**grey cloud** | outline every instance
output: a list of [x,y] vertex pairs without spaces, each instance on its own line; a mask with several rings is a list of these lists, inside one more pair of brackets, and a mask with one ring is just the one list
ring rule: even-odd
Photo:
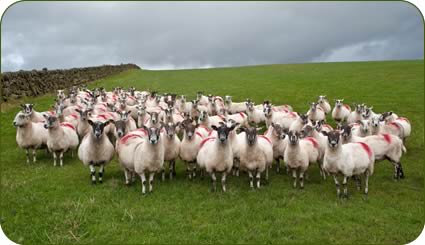
[[2,25],[1,47],[2,53],[2,71],[23,69],[58,68],[79,67],[83,66],[132,62],[148,69],[230,66],[281,63],[292,63],[320,61],[410,59],[423,59],[423,24],[419,12],[410,4],[402,2],[327,2],[320,3],[304,2],[299,3],[291,2],[180,2],[167,3],[139,2],[92,2],[88,3],[74,2],[21,2],[11,7],[4,15]]

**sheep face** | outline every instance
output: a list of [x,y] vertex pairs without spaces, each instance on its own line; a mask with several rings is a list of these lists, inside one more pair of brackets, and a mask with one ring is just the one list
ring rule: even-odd
[[355,107],[355,111],[360,114],[362,113],[364,109],[364,105],[360,104],[355,104],[354,107]]
[[183,128],[188,139],[191,140],[195,133],[196,127],[195,124],[194,126],[191,120],[186,119],[181,125]]
[[30,115],[33,111],[33,106],[35,105],[31,104],[28,104],[29,103],[25,104],[21,104],[22,112],[28,115]]
[[326,95],[319,95],[318,99],[318,103],[321,104],[325,103],[326,101],[327,103]]
[[374,127],[378,127],[380,122],[380,117],[376,116],[374,117],[372,117],[371,122],[371,126]]
[[16,127],[24,127],[29,121],[29,116],[24,114],[23,112],[19,112],[15,117],[14,121],[13,122],[13,126]]
[[248,128],[244,128],[245,134],[246,132],[246,137],[248,145],[254,145],[257,139],[257,129],[254,127],[250,127]]
[[366,119],[370,117],[372,112],[373,107],[374,106],[370,107],[365,106],[363,111],[362,116],[365,120]]
[[115,125],[116,133],[119,138],[123,137],[125,135],[126,127],[126,122],[123,120],[119,120],[114,122]]
[[317,111],[316,110],[316,106],[317,108],[318,103],[312,102],[310,105],[310,110],[313,112]]
[[127,121],[129,118],[129,116],[131,112],[131,110],[127,111],[119,111],[118,113],[120,117],[120,120]]
[[264,107],[263,111],[265,116],[267,117],[271,117],[272,113],[272,109],[271,104],[265,104]]
[[249,111],[253,111],[254,109],[254,103],[250,101],[247,100],[245,103],[246,106]]
[[276,134],[274,135],[281,139],[284,139],[286,136],[287,131],[279,124],[272,123],[271,126],[272,124],[273,130],[273,134]]
[[301,114],[300,117],[302,124],[304,125],[308,124],[308,115],[304,114]]
[[174,137],[175,135],[176,130],[175,130],[178,125],[179,127],[179,123],[175,124],[171,123],[167,123],[169,124],[165,124],[164,126],[166,133],[167,137],[171,138],[170,139]]
[[165,111],[164,109],[166,117],[168,120],[172,120],[173,110],[173,108],[172,107],[168,107],[170,108],[166,108]]
[[338,99],[336,100],[335,101],[335,107],[336,107],[340,108],[343,104],[344,99]]
[[201,111],[199,116],[199,120],[201,121],[205,121],[208,115],[206,111]]
[[136,106],[137,112],[137,114],[140,116],[144,115],[146,113],[145,108],[145,106],[143,105],[138,105]]
[[89,116],[91,116],[91,113],[92,109],[85,110],[75,109],[75,111],[79,113],[80,117],[80,118],[82,121],[86,121]]
[[107,109],[112,112],[116,112],[117,111],[117,107],[116,109],[115,104],[107,103]]
[[368,120],[361,120],[360,123],[360,130],[364,133],[368,133],[370,128],[370,121]]
[[46,120],[44,124],[44,128],[48,129],[57,127],[59,125],[59,121],[57,117],[53,115],[49,115],[43,114],[43,116],[44,116]]
[[345,125],[341,127],[341,137],[342,137],[346,140],[347,140],[351,137],[352,127],[349,125]]
[[315,125],[314,126],[316,130],[316,131],[321,132],[323,124],[325,123],[324,120],[319,120],[321,121],[316,121]]
[[326,137],[327,135],[328,140],[328,144],[330,148],[337,148],[340,143],[340,133],[338,131],[332,130],[334,131],[326,132],[322,132]]
[[300,137],[300,133],[298,131],[292,130],[290,132],[289,130],[288,136],[289,142],[291,145],[295,145],[298,144],[299,139]]
[[387,112],[381,113],[383,114],[379,117],[379,121],[384,121],[389,117],[391,116],[393,112],[391,111]]
[[88,120],[88,122],[92,128],[92,132],[94,136],[98,139],[100,139],[102,137],[104,130],[104,128],[111,122],[109,121],[103,122],[97,121],[93,122],[92,120]]
[[232,97],[230,96],[225,96],[225,103],[227,104],[231,104],[232,102]]
[[227,127],[224,123],[219,126],[220,127],[212,126],[211,126],[213,130],[217,131],[217,135],[220,142],[220,143],[225,144],[227,143],[228,136],[231,131],[235,128],[235,125],[234,125],[230,127],[231,128]]
[[157,123],[159,120],[159,114],[156,112],[149,113],[148,111],[149,116],[150,114],[152,124],[157,124]]
[[160,138],[160,132],[162,128],[162,126],[158,127],[160,128],[152,127],[149,128],[145,127],[144,128],[148,133],[148,137],[149,143],[154,145],[158,143]]
[[60,99],[64,99],[65,97],[65,95],[64,90],[57,90],[57,98]]

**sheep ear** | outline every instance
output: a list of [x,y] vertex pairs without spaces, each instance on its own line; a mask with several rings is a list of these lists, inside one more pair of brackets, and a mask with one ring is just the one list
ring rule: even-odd
[[92,120],[89,119],[88,121],[89,125],[93,126],[93,124],[94,124]]
[[390,116],[394,113],[391,111],[390,111],[388,112],[388,116]]
[[77,109],[75,109],[75,111],[81,114],[81,110]]
[[178,122],[174,125],[174,128],[177,128],[179,125],[180,127],[180,124],[182,123]]
[[130,110],[126,112],[129,114],[131,114],[131,110]]
[[289,132],[287,128],[284,128],[283,131],[285,134],[289,134],[287,133]]
[[216,131],[217,131],[218,128],[214,125],[212,125],[211,128]]
[[322,134],[326,136],[328,136],[328,132],[324,131],[321,131]]
[[42,113],[43,117],[47,119],[49,117],[46,113]]
[[274,129],[275,126],[274,121],[273,123],[272,121],[271,125]]

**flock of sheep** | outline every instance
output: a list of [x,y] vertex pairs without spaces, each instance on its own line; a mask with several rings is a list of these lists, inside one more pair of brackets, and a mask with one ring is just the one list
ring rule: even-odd
[[[206,96],[199,92],[195,101],[187,101],[185,96],[172,94],[159,95],[155,92],[138,91],[133,87],[125,91],[118,87],[109,92],[102,88],[90,89],[73,87],[66,96],[64,90],[58,90],[53,111],[37,112],[31,104],[22,104],[22,111],[18,112],[13,123],[17,130],[16,141],[21,148],[25,148],[29,164],[31,149],[33,162],[36,162],[36,150],[45,146],[52,153],[54,166],[59,162],[63,166],[63,154],[69,150],[72,154],[78,149],[78,156],[85,166],[89,166],[92,184],[103,181],[104,168],[116,154],[124,173],[126,185],[132,183],[137,175],[141,177],[142,193],[152,192],[155,173],[161,173],[164,181],[166,167],[171,180],[176,173],[175,168],[176,160],[180,159],[185,162],[188,178],[193,179],[198,173],[202,176],[207,173],[212,177],[212,190],[216,190],[216,174],[221,173],[221,189],[226,192],[226,179],[229,174],[239,176],[239,170],[247,172],[250,186],[259,188],[262,176],[268,181],[268,172],[274,162],[279,173],[282,159],[289,174],[293,175],[293,186],[303,188],[308,168],[317,162],[322,177],[333,175],[337,190],[337,195],[341,198],[338,176],[342,176],[343,194],[348,197],[347,182],[350,177],[355,181],[360,191],[362,177],[364,177],[364,194],[368,194],[368,178],[373,174],[375,161],[388,159],[394,166],[394,179],[404,178],[400,157],[405,150],[404,142],[411,132],[411,126],[408,119],[399,117],[391,111],[378,114],[365,104],[355,104],[353,110],[341,100],[336,100],[333,110],[325,96],[319,96],[318,101],[312,103],[306,114],[294,112],[290,105],[273,105],[269,100],[258,106],[249,99],[239,103],[233,102],[231,96],[222,97],[210,95]],[[326,123],[326,116],[330,112],[338,127],[334,129]],[[265,124],[267,131],[263,134],[258,133],[260,124]]]

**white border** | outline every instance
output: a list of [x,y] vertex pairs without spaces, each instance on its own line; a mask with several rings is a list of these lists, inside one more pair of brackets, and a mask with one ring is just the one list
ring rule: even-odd
[[[19,0],[1,0],[0,3],[0,13],[2,17],[4,15],[3,14],[8,7],[14,3],[18,1]],[[425,10],[425,1],[423,0],[406,0],[404,1],[409,2],[416,6],[421,12],[423,17],[424,16]],[[0,245],[14,245],[17,243],[15,243],[8,238],[4,233],[0,225]],[[408,244],[413,245],[418,245],[425,244],[425,233],[423,228],[422,232],[418,238],[410,243]]]

